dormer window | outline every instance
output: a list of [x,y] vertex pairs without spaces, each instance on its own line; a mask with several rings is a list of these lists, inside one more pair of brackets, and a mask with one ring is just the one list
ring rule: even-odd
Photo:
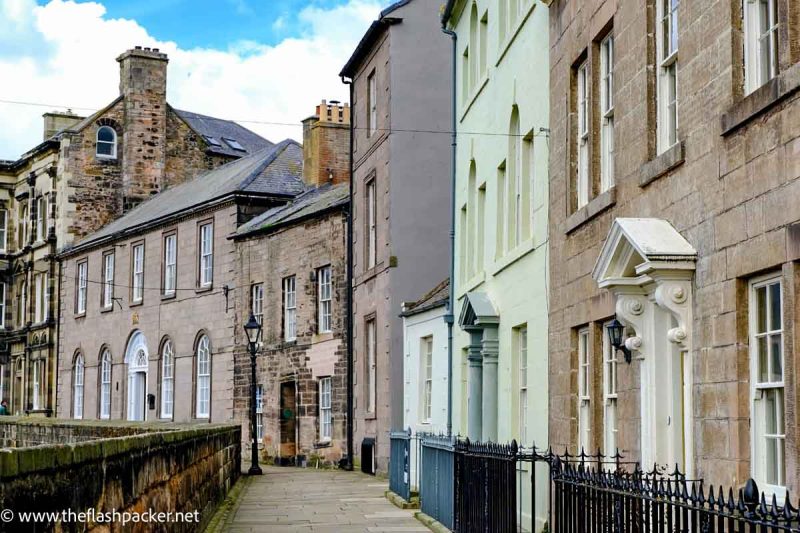
[[217,147],[221,147],[222,145],[221,144],[215,137],[211,136],[203,135],[203,138],[207,141],[209,145]]
[[223,139],[229,146],[235,150],[240,151],[246,151],[244,147],[237,141],[235,139],[227,138],[223,138]]
[[115,130],[108,126],[101,126],[97,132],[96,156],[100,158],[107,158],[112,159],[117,157],[117,136]]

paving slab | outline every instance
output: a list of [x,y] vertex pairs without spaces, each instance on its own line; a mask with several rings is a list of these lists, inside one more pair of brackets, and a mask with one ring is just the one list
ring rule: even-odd
[[413,510],[401,510],[392,505],[383,495],[388,486],[386,482],[359,472],[348,472],[337,470],[323,470],[288,467],[266,467],[262,476],[247,477],[233,507],[226,515],[223,531],[237,533],[261,531],[280,533],[318,532],[369,533],[422,532],[431,531],[415,518]]

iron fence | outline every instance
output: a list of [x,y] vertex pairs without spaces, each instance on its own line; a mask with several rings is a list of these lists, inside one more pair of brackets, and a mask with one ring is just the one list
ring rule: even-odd
[[390,432],[390,447],[389,480],[390,490],[408,501],[411,496],[411,450],[412,436],[410,428],[407,430]]
[[418,433],[420,444],[419,480],[420,494],[420,507],[422,512],[432,517],[449,529],[453,529],[454,523],[454,459],[455,437],[441,435]]

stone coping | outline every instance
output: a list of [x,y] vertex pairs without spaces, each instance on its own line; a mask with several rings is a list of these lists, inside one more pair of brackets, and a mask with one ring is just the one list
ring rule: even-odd
[[39,420],[18,422],[11,417],[1,419],[0,423],[18,423],[22,425],[44,425],[68,427],[73,426],[99,427],[101,426],[123,428],[133,426],[141,432],[115,437],[102,437],[90,440],[66,444],[46,444],[17,448],[0,448],[0,479],[10,478],[39,471],[53,470],[61,467],[78,465],[83,463],[101,461],[117,456],[146,451],[198,439],[206,439],[232,432],[240,431],[240,426],[236,424],[182,424],[130,423],[117,422],[101,423],[97,421],[72,421],[54,419],[43,424]]

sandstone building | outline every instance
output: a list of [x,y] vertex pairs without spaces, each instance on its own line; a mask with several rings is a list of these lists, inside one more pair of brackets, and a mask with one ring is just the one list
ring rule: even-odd
[[232,122],[175,109],[166,102],[168,57],[156,49],[136,48],[119,56],[120,70],[120,96],[89,117],[80,117],[69,112],[44,114],[44,141],[14,161],[0,161],[0,378],[0,398],[9,400],[12,413],[50,415],[55,411],[57,331],[60,305],[58,281],[62,268],[56,257],[60,250],[77,242],[151,196],[200,173],[259,150],[271,147],[272,143]]
[[449,250],[448,238],[450,194],[450,101],[450,49],[437,24],[440,2],[433,0],[401,0],[384,9],[379,18],[374,21],[339,74],[351,84],[353,191],[353,249],[354,259],[353,288],[354,440],[356,453],[368,454],[360,458],[364,471],[387,470],[389,454],[389,431],[402,425],[403,384],[403,328],[400,316],[402,302],[416,300],[420,293],[448,276]]
[[[752,476],[769,497],[800,489],[796,384],[798,376],[797,260],[800,256],[800,102],[798,98],[800,4],[780,0],[718,2],[554,0],[550,7],[550,358],[550,442],[555,449],[618,451],[627,459],[679,468],[709,484],[739,487]],[[625,351],[611,346],[606,327],[614,317],[626,327]]]
[[[313,466],[338,462],[346,453],[347,382],[346,285],[347,208],[349,204],[349,107],[323,101],[315,115],[304,120],[303,173],[308,190],[284,205],[273,208],[239,227],[235,233],[236,310],[234,323],[238,333],[251,312],[263,326],[263,343],[257,357],[257,433],[266,455],[282,464],[293,463]],[[248,447],[252,439],[248,430],[250,417],[250,357],[246,345],[238,344],[234,352],[234,416],[242,425]]]

